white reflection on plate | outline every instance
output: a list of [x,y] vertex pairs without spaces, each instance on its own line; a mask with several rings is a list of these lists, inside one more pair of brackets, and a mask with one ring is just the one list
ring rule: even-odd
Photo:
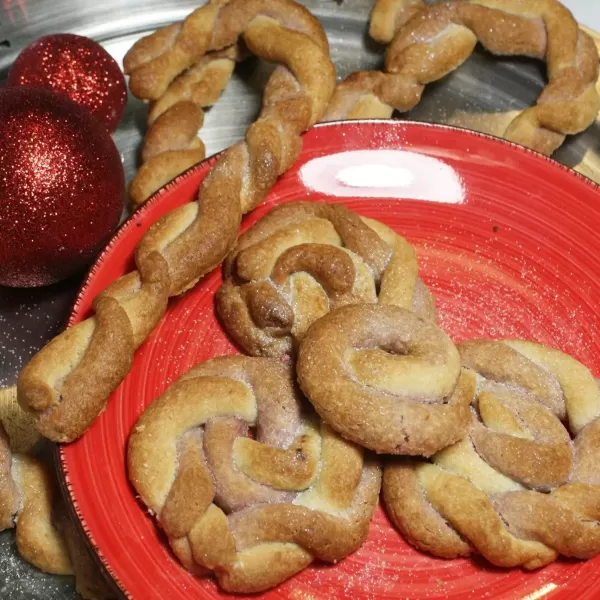
[[327,195],[341,197],[378,197],[419,200],[455,204],[464,202],[464,187],[459,175],[450,165],[439,159],[415,152],[400,150],[361,150],[343,152],[314,159],[305,164],[300,171],[301,180],[307,188]]
[[557,584],[550,582],[538,590],[528,595],[521,598],[521,600],[538,600],[549,594],[558,588]]

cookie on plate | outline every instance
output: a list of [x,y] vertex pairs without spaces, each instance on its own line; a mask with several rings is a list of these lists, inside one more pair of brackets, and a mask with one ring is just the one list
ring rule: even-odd
[[[291,368],[271,359],[234,356],[214,359],[192,368],[146,408],[134,428],[128,444],[128,474],[142,501],[156,517],[176,556],[188,570],[200,576],[213,572],[222,588],[230,592],[251,593],[270,589],[308,566],[314,559],[335,563],[360,547],[365,540],[380,492],[381,472],[377,463],[364,457],[362,449],[342,439],[318,419],[296,389]],[[248,437],[249,428],[255,428],[254,440]]]
[[431,462],[404,458],[385,466],[383,489],[384,503],[393,522],[408,542],[419,549],[447,559],[480,553],[497,567],[541,568],[561,555],[586,560],[600,553],[600,394],[596,381],[589,370],[573,358],[556,350],[527,341],[495,341],[475,340],[458,345],[463,366],[478,378],[478,387],[472,399],[473,411],[468,433],[462,440],[432,457]]
[[475,375],[461,371],[459,354],[451,339],[431,321],[421,319],[415,313],[393,305],[379,304],[364,304],[343,307],[329,313],[314,323],[302,340],[298,353],[297,374],[300,386],[323,420],[345,438],[379,453],[429,456],[462,438],[466,432],[470,417],[469,405],[475,389]]
[[242,235],[224,265],[224,282],[216,297],[217,309],[225,328],[232,338],[250,355],[278,357],[292,354],[296,346],[312,323],[336,307],[357,303],[373,303],[392,304],[414,311],[422,317],[436,321],[434,297],[418,276],[418,264],[414,249],[407,241],[382,223],[360,216],[342,205],[316,202],[293,202],[275,208]]

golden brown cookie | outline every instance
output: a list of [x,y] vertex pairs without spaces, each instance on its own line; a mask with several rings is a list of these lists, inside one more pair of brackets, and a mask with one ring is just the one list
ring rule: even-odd
[[345,438],[379,453],[429,456],[463,437],[470,419],[469,404],[475,389],[475,376],[461,371],[458,351],[449,337],[433,323],[422,319],[412,312],[392,305],[365,304],[343,307],[331,312],[313,324],[300,345],[297,364],[297,375],[300,386],[323,420]]
[[72,574],[71,565],[64,540],[54,527],[52,520],[52,508],[57,495],[56,484],[50,472],[41,462],[31,457],[19,454],[11,454],[6,433],[0,423],[0,530],[15,527],[17,550],[23,558],[41,570],[53,574]]
[[312,323],[331,310],[349,304],[378,302],[407,308],[428,319],[436,320],[435,303],[432,294],[419,278],[417,258],[413,247],[404,239],[382,223],[358,215],[343,205],[314,202],[293,202],[275,208],[242,235],[224,265],[224,282],[216,297],[216,305],[224,327],[235,341],[250,355],[279,357],[293,354],[296,347]]
[[[347,442],[317,420],[294,386],[292,370],[282,363],[263,358],[235,356],[214,359],[192,368],[144,410],[130,436],[127,459],[130,481],[165,533],[175,554],[186,568],[199,576],[213,572],[222,588],[232,592],[250,593],[270,589],[305,568],[315,559],[336,563],[361,546],[367,536],[370,520],[377,504],[380,486],[380,470],[378,464],[364,457],[361,448]],[[248,428],[255,428],[255,439],[248,438]]]
[[[60,495],[52,466],[35,458],[21,453],[25,450],[30,450],[33,442],[37,441],[36,431],[15,405],[5,404],[0,410],[0,480],[0,530],[15,527],[17,549],[21,557],[44,572],[63,575],[74,573],[78,593],[86,600],[111,600],[116,597],[110,590],[69,515],[64,500]],[[1,423],[5,418],[13,435],[9,438]]]
[[[163,95],[151,105],[148,115],[148,129],[145,134],[141,155],[142,163],[129,187],[130,200],[134,207],[141,205],[155,192],[175,177],[205,158],[205,146],[197,135],[204,122],[204,109],[216,103],[231,77],[236,63],[243,55],[236,46],[230,46],[224,50],[207,54],[173,81]],[[208,12],[212,9],[209,3],[198,10]],[[173,25],[166,31],[176,30],[178,25]]]
[[[496,566],[535,569],[546,565],[561,555],[586,560],[600,553],[600,392],[596,381],[588,369],[568,355],[535,343],[515,340],[499,341],[474,340],[459,345],[463,367],[478,379],[477,390],[472,399],[472,416],[468,433],[462,440],[432,457],[431,462],[413,459],[398,459],[385,467],[383,497],[391,519],[407,541],[417,548],[441,557],[450,558],[480,553]],[[560,421],[567,416],[569,429]]]
[[426,5],[422,0],[378,0],[372,13],[370,33],[377,41],[388,44],[384,71],[356,71],[338,85],[323,120],[366,118],[389,118],[394,110],[408,111],[418,104],[426,85],[443,77],[461,66],[479,42],[490,52],[497,55],[520,55],[546,60],[548,83],[535,105],[519,114],[508,126],[502,137],[548,155],[552,154],[564,141],[567,135],[576,134],[586,129],[595,121],[600,105],[600,96],[596,88],[598,77],[598,51],[591,37],[581,30],[569,10],[556,0],[463,0]]

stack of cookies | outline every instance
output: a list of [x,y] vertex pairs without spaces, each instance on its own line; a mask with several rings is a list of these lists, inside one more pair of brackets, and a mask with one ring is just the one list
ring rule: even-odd
[[127,453],[131,483],[166,533],[175,554],[187,569],[199,575],[213,572],[224,590],[248,593],[272,588],[317,560],[337,562],[359,548],[364,541],[381,491],[387,514],[401,535],[417,549],[445,559],[480,554],[495,566],[537,569],[562,555],[585,560],[600,553],[600,389],[589,370],[570,356],[533,342],[473,340],[456,345],[438,326],[434,298],[419,276],[417,257],[410,243],[383,224],[360,216],[339,203],[291,202],[275,208],[240,237],[224,264],[224,282],[215,299],[222,326],[248,356],[220,357],[193,367],[145,410],[132,432]]

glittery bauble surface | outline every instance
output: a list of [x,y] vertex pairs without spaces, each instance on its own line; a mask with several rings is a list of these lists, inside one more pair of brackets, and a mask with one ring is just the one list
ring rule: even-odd
[[35,287],[61,280],[86,267],[106,242],[118,223],[123,210],[125,197],[124,175],[120,157],[109,133],[88,111],[65,98],[46,90],[33,88],[9,88],[0,91],[0,285],[19,287]]
[[72,34],[56,34],[40,38],[21,52],[10,69],[7,86],[31,86],[51,89],[67,96],[76,103],[85,107],[95,116],[100,119],[111,132],[116,129],[123,113],[127,96],[125,80],[122,71],[110,54],[94,41],[88,38]]

